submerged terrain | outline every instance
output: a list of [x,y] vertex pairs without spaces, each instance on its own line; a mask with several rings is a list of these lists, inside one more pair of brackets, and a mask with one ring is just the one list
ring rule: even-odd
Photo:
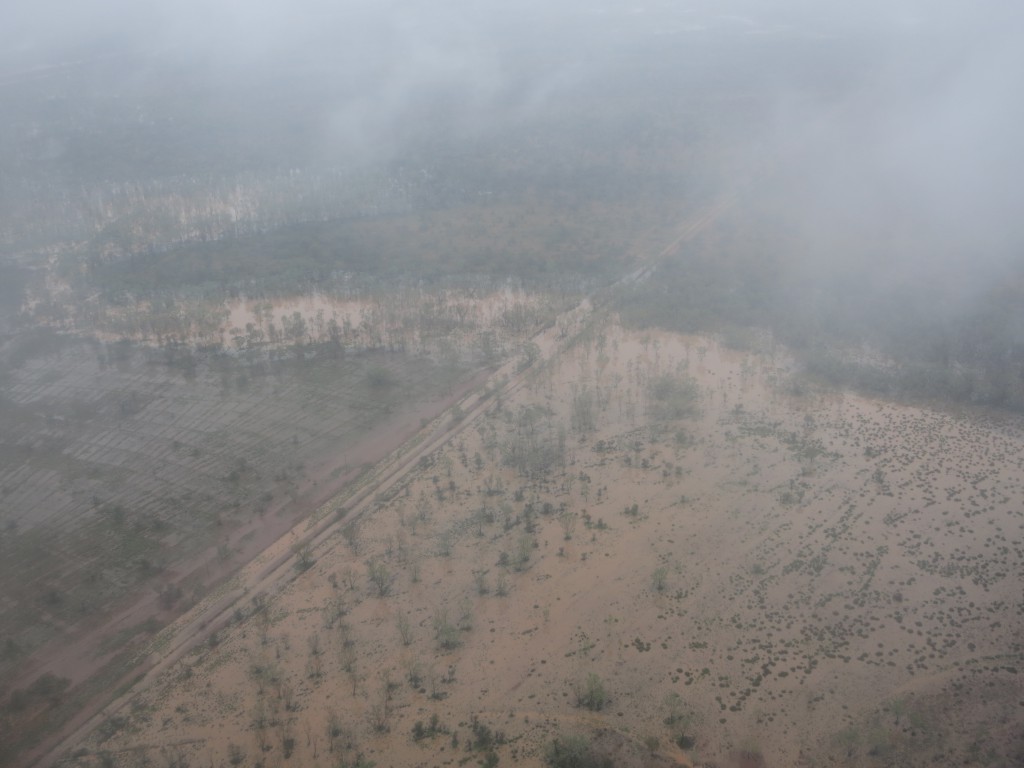
[[763,337],[755,349],[733,350],[708,337],[627,331],[608,315],[589,315],[567,323],[529,370],[499,370],[495,387],[463,400],[452,436],[412,447],[416,460],[395,476],[383,464],[368,493],[310,540],[304,523],[233,581],[228,605],[211,598],[157,639],[160,647],[175,648],[203,614],[212,618],[204,643],[147,678],[96,724],[70,764],[214,763],[445,765],[466,763],[559,764],[551,744],[586,745],[618,765],[729,764],[753,765],[997,763],[1019,757],[1021,626],[1023,424],[978,412],[896,404],[802,384],[786,351]]
[[96,9],[49,19],[25,5],[0,37],[0,766],[91,768],[462,766],[1012,766],[1024,763],[1024,279],[1016,181],[1021,177],[1018,43],[1011,20],[904,1],[886,12],[815,10],[794,2],[656,5],[443,3],[430,11],[404,4],[237,8],[223,0],[135,12],[117,0],[95,0]]

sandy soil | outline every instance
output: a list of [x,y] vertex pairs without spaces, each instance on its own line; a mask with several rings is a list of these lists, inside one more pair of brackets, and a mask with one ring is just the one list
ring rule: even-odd
[[[462,421],[436,421],[433,433],[378,467],[362,498],[345,501],[352,524],[335,520],[332,502],[273,546],[209,601],[158,638],[151,675],[105,712],[59,762],[71,765],[354,765],[361,757],[382,766],[459,765],[469,762],[540,765],[551,738],[582,733],[619,765],[1010,765],[1024,757],[1021,575],[1024,571],[1024,429],[1006,417],[889,403],[814,389],[795,377],[788,356],[765,339],[757,352],[734,352],[707,338],[629,333],[583,307],[537,342],[550,359],[526,372],[499,371],[510,383],[494,397],[464,401]],[[672,397],[693,377],[700,409],[690,413]],[[296,567],[293,550],[309,541],[309,568]],[[202,645],[187,645],[200,626],[218,631]]]

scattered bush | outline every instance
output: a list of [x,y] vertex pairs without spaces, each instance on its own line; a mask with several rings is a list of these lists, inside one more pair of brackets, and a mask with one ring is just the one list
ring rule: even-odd
[[439,734],[445,734],[449,732],[448,728],[440,723],[438,715],[436,713],[431,716],[429,723],[425,725],[422,721],[416,721],[412,730],[413,740],[420,741],[426,738],[432,738]]
[[452,650],[458,647],[461,643],[460,633],[458,627],[449,621],[447,611],[441,608],[435,615],[434,620],[435,638],[440,649],[445,650]]
[[655,569],[652,574],[652,587],[658,592],[664,592],[666,585],[668,570],[666,567],[662,566]]
[[504,732],[500,731],[493,731],[488,726],[481,722],[477,716],[473,714],[470,725],[472,737],[469,743],[469,748],[476,751],[492,752],[494,747],[502,745],[507,741]]
[[301,573],[310,569],[315,561],[312,555],[312,551],[311,547],[308,543],[300,546],[296,546],[293,551],[295,558],[295,567],[297,571]]
[[397,385],[399,382],[398,376],[391,370],[381,365],[377,365],[370,368],[367,373],[366,380],[371,389],[376,390],[388,389]]
[[555,738],[549,745],[545,753],[545,761],[552,768],[613,768],[613,762],[609,757],[599,755],[586,737],[579,735],[569,735]]
[[680,377],[669,374],[663,374],[652,381],[649,387],[649,416],[656,422],[673,421],[695,415],[697,411],[700,397],[700,391],[696,380],[689,376]]
[[371,583],[374,587],[379,597],[386,597],[390,591],[393,579],[391,574],[385,564],[377,560],[372,560],[367,564],[368,570],[368,576]]
[[576,705],[593,711],[600,711],[607,704],[608,697],[602,679],[595,673],[589,673],[585,681],[576,685]]

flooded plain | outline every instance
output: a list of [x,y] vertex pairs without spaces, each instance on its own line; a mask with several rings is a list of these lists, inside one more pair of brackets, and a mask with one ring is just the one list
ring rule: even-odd
[[309,765],[364,760],[390,765],[458,764],[467,759],[541,766],[552,739],[578,733],[612,755],[617,765],[889,765],[902,760],[964,762],[986,751],[1012,755],[1021,731],[1019,575],[1024,567],[1024,430],[1009,418],[873,400],[817,387],[799,377],[784,350],[761,338],[753,351],[733,351],[714,338],[631,332],[592,317],[550,358],[537,363],[520,385],[471,415],[458,433],[315,543],[307,562],[269,589],[253,569],[242,573],[251,597],[228,628],[171,667],[91,736],[70,764],[131,763],[140,759]]

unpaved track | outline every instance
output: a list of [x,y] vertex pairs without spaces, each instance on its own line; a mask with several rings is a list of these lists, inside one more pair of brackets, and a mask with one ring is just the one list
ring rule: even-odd
[[[227,590],[202,602],[161,633],[172,635],[158,657],[154,654],[134,668],[121,683],[126,683],[134,676],[136,681],[121,695],[90,716],[74,720],[52,738],[24,755],[26,765],[52,766],[102,723],[117,713],[139,694],[149,688],[164,672],[212,634],[229,625],[237,611],[251,596],[275,593],[295,575],[296,550],[307,545],[313,550],[338,536],[344,526],[373,511],[376,497],[389,491],[414,468],[421,459],[448,442],[473,423],[492,403],[496,396],[507,397],[526,385],[529,374],[570,344],[584,328],[595,304],[587,297],[578,306],[559,315],[556,321],[531,339],[542,354],[531,366],[519,369],[520,361],[512,358],[487,378],[485,394],[473,391],[458,403],[464,416],[456,422],[443,414],[381,462],[360,489],[344,491],[320,507],[311,518],[304,518],[261,555],[243,568]],[[603,296],[611,296],[616,287],[644,280],[660,260],[673,254],[681,245],[703,231],[735,202],[731,195],[702,210],[682,223],[679,235],[647,263],[601,292]],[[338,511],[344,508],[347,512],[339,518]]]

